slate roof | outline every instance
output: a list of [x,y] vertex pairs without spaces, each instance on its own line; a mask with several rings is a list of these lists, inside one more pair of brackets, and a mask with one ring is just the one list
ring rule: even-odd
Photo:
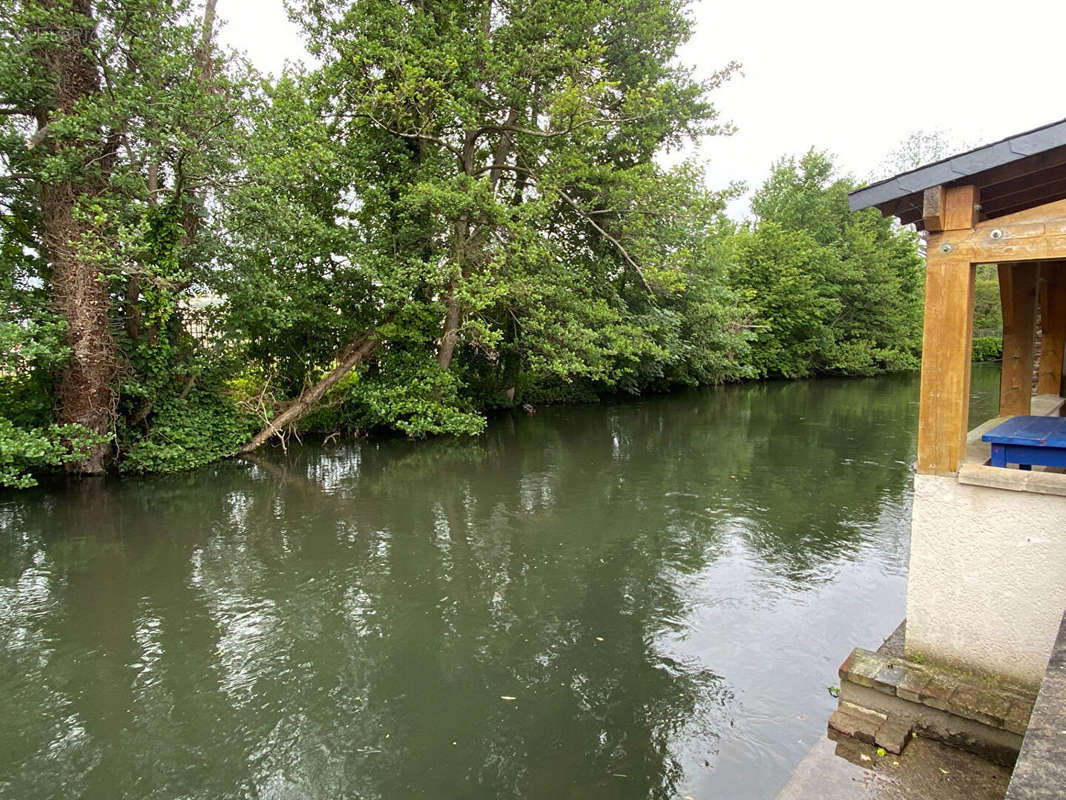
[[992,218],[1066,198],[1066,118],[900,174],[875,183],[851,193],[849,203],[852,211],[875,206],[886,215],[897,216],[903,224],[915,224],[921,228],[924,189],[940,185],[952,186],[973,184],[979,188],[982,218]]

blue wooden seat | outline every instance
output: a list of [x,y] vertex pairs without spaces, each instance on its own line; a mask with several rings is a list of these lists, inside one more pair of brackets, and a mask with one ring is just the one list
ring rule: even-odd
[[1006,467],[1008,463],[1018,463],[1021,469],[1030,469],[1032,465],[1066,467],[1066,417],[1024,416],[1015,416],[1000,424],[983,435],[981,440],[991,443],[991,466]]

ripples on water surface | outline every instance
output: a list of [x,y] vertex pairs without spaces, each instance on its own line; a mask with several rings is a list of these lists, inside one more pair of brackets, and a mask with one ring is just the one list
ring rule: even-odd
[[[267,452],[254,464],[231,462],[176,476],[44,488],[0,497],[0,792],[4,798],[670,798],[769,798],[825,728],[837,666],[855,645],[874,646],[902,618],[918,379],[909,377],[751,385],[610,406],[548,408],[496,420],[479,440],[389,441]],[[999,372],[975,369],[975,419],[990,416]]]

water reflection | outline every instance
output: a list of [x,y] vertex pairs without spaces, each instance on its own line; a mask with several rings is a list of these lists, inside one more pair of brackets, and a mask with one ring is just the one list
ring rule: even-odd
[[[498,420],[479,441],[383,442],[300,448],[166,478],[48,488],[7,498],[0,506],[0,665],[7,689],[0,697],[0,795],[9,797],[370,798],[771,796],[825,725],[835,667],[853,644],[872,643],[901,617],[917,382],[904,378],[747,386],[606,407],[552,408]],[[992,404],[994,373],[975,370],[978,406]]]

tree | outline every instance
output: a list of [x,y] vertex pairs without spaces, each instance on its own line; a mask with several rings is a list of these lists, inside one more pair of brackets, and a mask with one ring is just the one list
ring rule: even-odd
[[733,272],[734,286],[747,297],[759,333],[752,345],[752,359],[758,375],[792,377],[823,373],[860,374],[915,367],[921,343],[922,264],[914,232],[902,230],[873,210],[850,213],[846,195],[857,186],[852,179],[838,177],[829,156],[812,150],[800,159],[788,158],[778,161],[770,178],[752,198],[755,225],[740,234],[737,268]]
[[894,149],[887,154],[871,177],[872,181],[880,180],[936,162],[969,149],[971,145],[958,141],[949,133],[939,130],[928,131],[916,130],[911,133]]
[[57,375],[55,419],[60,426],[78,426],[94,443],[70,468],[85,473],[103,472],[115,437],[131,437],[131,445],[146,434],[159,399],[174,386],[176,361],[190,362],[193,348],[183,338],[177,299],[208,269],[212,239],[201,222],[209,212],[212,186],[234,171],[227,152],[241,105],[242,85],[218,65],[211,45],[215,0],[197,8],[184,0],[41,0],[1,0],[0,86],[2,195],[8,214],[3,241],[8,252],[17,243],[28,254],[12,266],[22,274],[17,291],[27,298],[44,286],[53,313],[63,328],[63,358],[50,362]]
[[[476,382],[487,395],[513,395],[523,373],[565,383],[584,378],[617,387],[639,378],[642,363],[671,361],[665,341],[682,323],[675,307],[717,268],[698,262],[721,198],[707,192],[692,169],[663,170],[653,157],[690,136],[723,131],[705,94],[733,71],[732,65],[702,85],[675,63],[676,49],[692,31],[682,2],[523,3],[487,0],[472,4],[450,0],[330,2],[307,0],[293,9],[323,67],[297,84],[280,84],[289,125],[299,116],[320,148],[329,178],[314,183],[282,153],[272,163],[292,180],[291,191],[268,193],[299,198],[292,214],[315,217],[313,254],[287,247],[288,273],[317,277],[312,282],[282,274],[263,243],[277,239],[254,234],[246,253],[258,276],[307,316],[330,309],[305,350],[317,355],[283,382],[300,396],[248,444],[254,446],[303,414],[357,366],[365,371],[350,395],[366,421],[389,424],[411,434],[478,429],[477,402],[464,388]],[[277,339],[292,322],[279,311],[254,340]],[[718,290],[704,296],[724,319],[735,304]],[[744,339],[737,332],[718,343],[723,352],[734,352]],[[361,350],[356,343],[370,339],[379,344]]]
[[[79,425],[96,434],[108,433],[114,400],[111,383],[117,367],[115,342],[108,328],[108,300],[106,284],[78,246],[92,231],[91,217],[75,213],[79,198],[99,196],[109,179],[119,142],[118,134],[101,126],[98,116],[83,111],[101,97],[101,76],[93,57],[100,44],[89,0],[44,0],[38,4],[7,3],[3,13],[5,23],[2,101],[6,116],[32,120],[36,128],[26,143],[26,150],[36,150],[39,155],[26,159],[37,178],[39,244],[49,263],[53,304],[66,323],[66,342],[70,354],[59,380],[59,422]],[[101,442],[79,466],[85,472],[102,472],[105,449]]]

